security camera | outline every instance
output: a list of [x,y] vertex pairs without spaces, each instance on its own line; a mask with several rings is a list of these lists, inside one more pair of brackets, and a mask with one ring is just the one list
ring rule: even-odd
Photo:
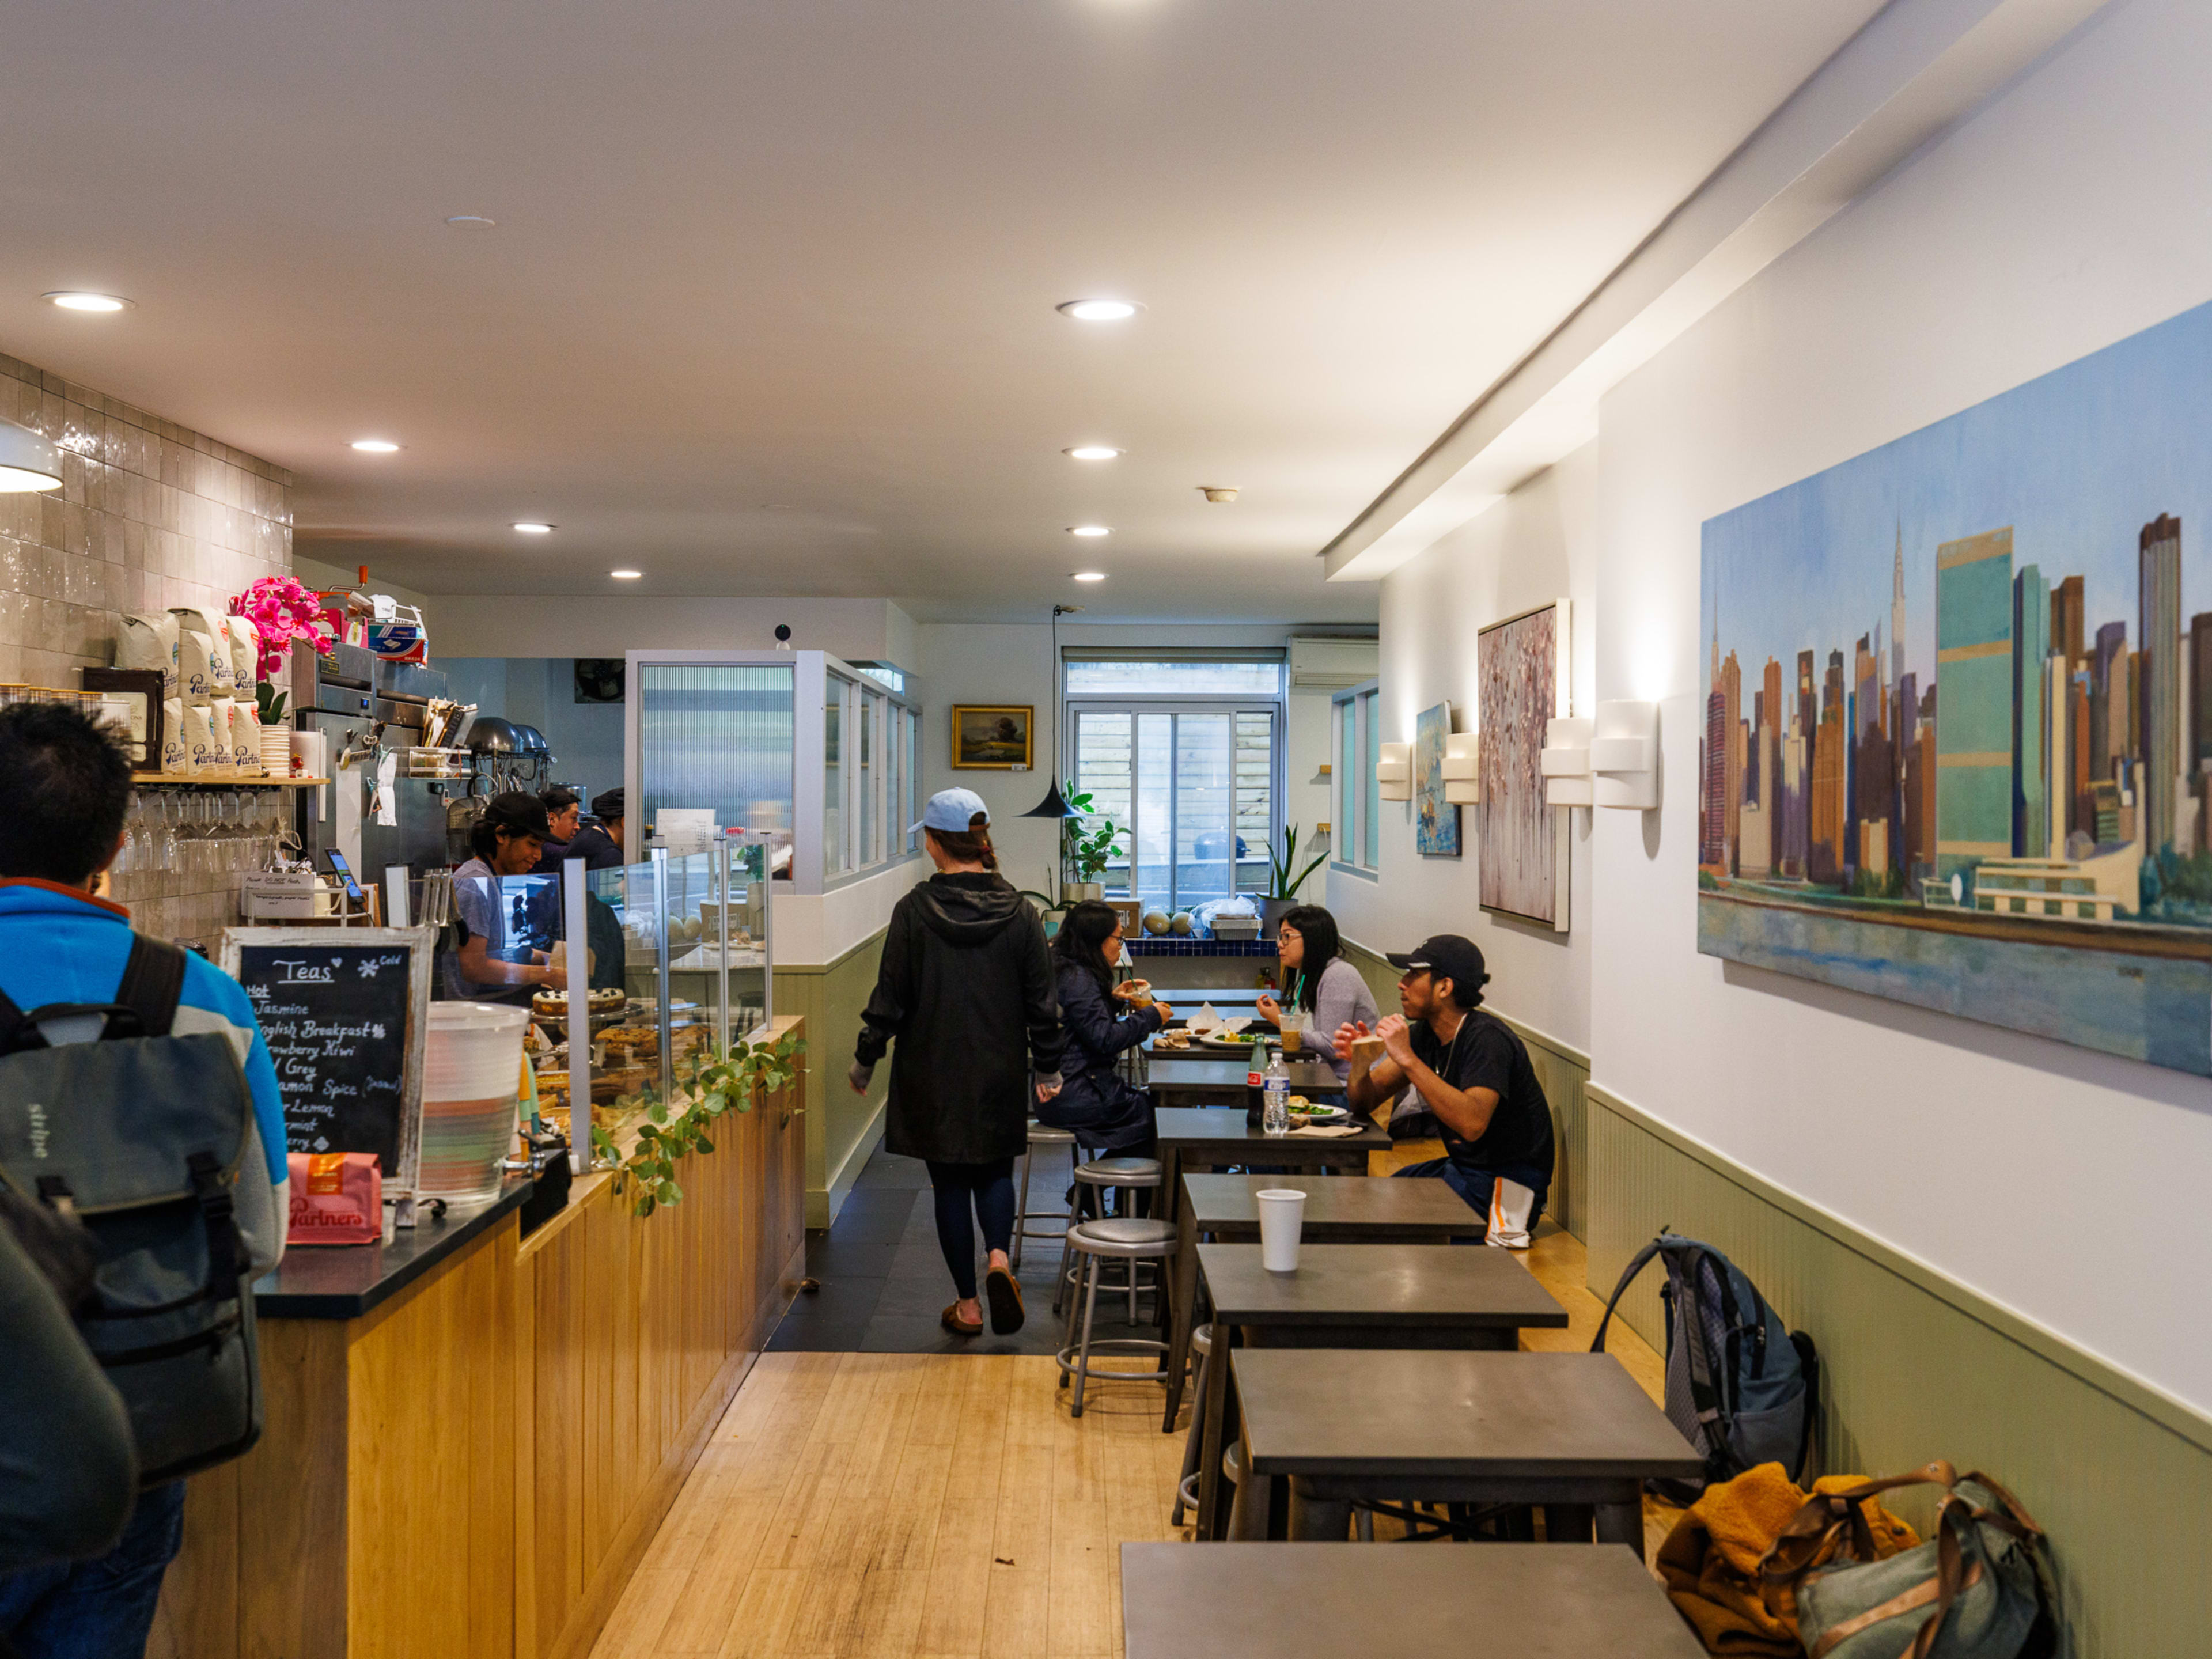
[[774,629],[774,635],[778,643],[780,648],[789,649],[789,641],[792,636],[792,629],[788,624],[778,623]]

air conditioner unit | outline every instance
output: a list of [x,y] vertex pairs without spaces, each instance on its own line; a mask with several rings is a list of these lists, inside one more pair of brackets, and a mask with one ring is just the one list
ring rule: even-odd
[[1291,684],[1297,688],[1336,690],[1343,690],[1376,678],[1379,672],[1379,643],[1376,640],[1329,637],[1293,637],[1290,642]]

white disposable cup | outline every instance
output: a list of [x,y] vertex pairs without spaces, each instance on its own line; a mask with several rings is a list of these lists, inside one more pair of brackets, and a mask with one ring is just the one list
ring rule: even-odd
[[1261,1189],[1255,1195],[1258,1207],[1264,1267],[1269,1272],[1287,1273],[1297,1270],[1306,1194],[1295,1188]]

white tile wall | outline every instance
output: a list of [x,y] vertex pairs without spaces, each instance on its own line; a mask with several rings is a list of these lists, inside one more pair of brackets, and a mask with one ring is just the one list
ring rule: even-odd
[[[80,667],[112,665],[119,615],[200,603],[221,610],[256,578],[292,570],[291,474],[286,470],[18,360],[0,354],[0,417],[43,434],[64,451],[63,488],[41,494],[0,494],[0,682],[75,689]],[[234,878],[160,872],[125,878],[136,924],[152,934],[198,939],[213,949],[222,927],[237,920]]]

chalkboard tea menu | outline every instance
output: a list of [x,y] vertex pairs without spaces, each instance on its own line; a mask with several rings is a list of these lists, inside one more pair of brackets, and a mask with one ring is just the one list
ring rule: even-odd
[[368,1152],[379,1157],[390,1195],[412,1192],[419,1154],[422,1064],[435,930],[431,928],[243,927],[226,930],[222,965],[245,988],[276,1067],[291,1152]]

